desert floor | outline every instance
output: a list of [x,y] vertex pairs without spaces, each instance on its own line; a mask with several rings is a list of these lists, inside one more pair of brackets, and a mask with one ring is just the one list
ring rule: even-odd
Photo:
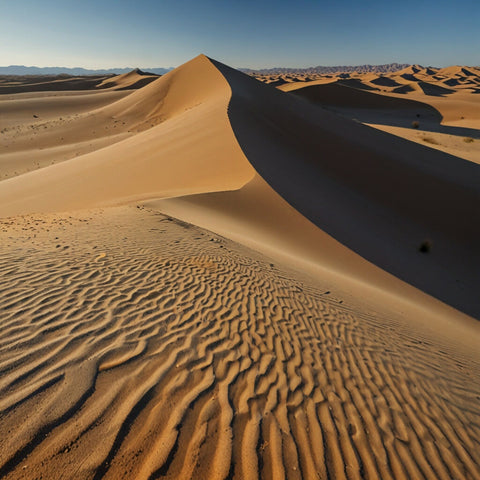
[[416,66],[386,75],[274,76],[251,78],[202,55],[159,78],[137,71],[116,77],[82,78],[0,78],[0,477],[7,479],[231,479],[279,478],[332,479],[480,479],[480,251],[480,94],[480,71],[469,67],[427,68]]

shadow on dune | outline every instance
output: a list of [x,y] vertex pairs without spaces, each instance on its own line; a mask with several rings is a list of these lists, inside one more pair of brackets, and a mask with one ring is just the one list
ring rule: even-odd
[[448,95],[454,93],[454,90],[436,85],[426,82],[422,81],[418,81],[420,82],[417,82],[419,86],[425,95],[432,96],[441,96]]
[[[366,123],[387,125],[407,128],[411,128],[413,121],[419,121],[420,129],[424,131],[436,132],[465,137],[480,138],[480,130],[471,128],[442,125],[443,117],[437,109],[425,103],[414,100],[387,96],[368,92],[335,83],[309,86],[289,92],[292,95],[296,95],[351,119]],[[399,93],[404,93],[413,89],[406,85],[395,90]]]
[[414,82],[418,82],[419,81],[417,77],[416,78],[414,74],[407,73],[405,73],[400,75],[403,79]]
[[397,87],[401,85],[397,82],[389,77],[379,76],[378,78],[371,80],[371,83],[377,85],[382,86],[393,87]]
[[[480,305],[477,288],[480,278],[480,215],[478,209],[480,198],[480,168],[473,163],[396,137],[338,116],[295,96],[261,83],[231,68],[212,60],[230,84],[232,92],[228,113],[234,133],[245,155],[262,177],[295,208],[320,228],[368,260],[409,283],[464,312],[480,318]],[[422,253],[421,247],[426,240],[431,247],[427,253]]]

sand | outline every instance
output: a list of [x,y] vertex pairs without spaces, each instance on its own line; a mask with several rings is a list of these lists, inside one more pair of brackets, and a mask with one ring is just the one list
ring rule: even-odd
[[[0,313],[0,453],[0,477],[12,479],[186,478],[382,478],[480,479],[480,335],[479,276],[478,228],[477,101],[474,89],[463,88],[479,74],[468,66],[439,70],[415,66],[393,74],[321,78],[268,78],[267,86],[202,55],[175,70],[142,86],[142,71],[106,79],[101,87],[79,92],[29,91],[1,96],[0,189]],[[459,80],[443,98],[427,94],[422,88],[403,95],[392,90],[416,81],[430,83]],[[434,145],[415,136],[456,136],[457,142]],[[402,124],[413,117],[421,124],[417,130]],[[467,128],[474,141],[458,143]],[[427,238],[431,243],[425,254],[418,245]]]

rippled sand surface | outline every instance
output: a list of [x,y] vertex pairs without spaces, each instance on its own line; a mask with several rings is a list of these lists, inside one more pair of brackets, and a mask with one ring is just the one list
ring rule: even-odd
[[0,314],[0,477],[7,479],[192,478],[202,479],[299,478],[387,478],[480,479],[480,355],[457,335],[448,337],[391,308],[367,309],[321,279],[314,280],[230,240],[142,207],[122,207],[76,213],[26,216],[0,221]]

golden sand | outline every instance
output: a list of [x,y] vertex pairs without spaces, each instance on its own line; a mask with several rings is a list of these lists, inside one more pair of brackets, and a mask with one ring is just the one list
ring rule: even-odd
[[[202,55],[160,78],[147,80],[141,71],[103,80],[84,91],[24,91],[0,96],[0,433],[0,477],[7,479],[253,479],[257,478],[320,479],[480,479],[480,333],[478,292],[479,270],[478,94],[480,72],[465,66],[438,70],[413,67],[392,74],[308,79],[269,77],[266,86]],[[427,239],[427,252],[418,248]]]

